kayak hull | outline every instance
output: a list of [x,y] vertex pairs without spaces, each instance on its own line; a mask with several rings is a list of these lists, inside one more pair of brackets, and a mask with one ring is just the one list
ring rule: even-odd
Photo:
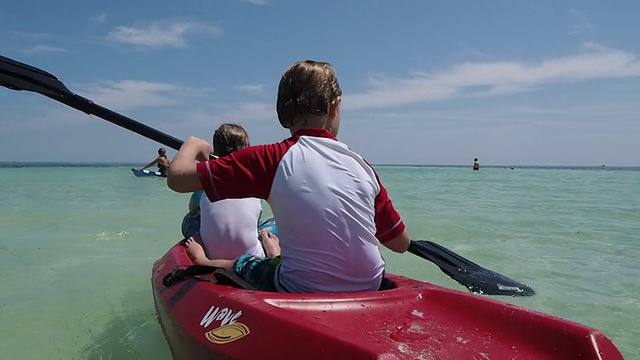
[[297,359],[583,359],[622,359],[621,354],[607,337],[597,330],[549,315],[479,296],[391,274],[386,276],[396,285],[393,289],[374,292],[328,294],[287,294],[252,291],[214,283],[214,279],[204,276],[190,278],[167,287],[162,284],[163,277],[174,270],[192,265],[182,245],[178,244],[154,264],[152,282],[157,315],[174,359],[251,359],[268,358]]
[[150,177],[148,176],[157,177],[162,177],[161,173],[157,171],[143,170],[132,168],[131,169],[132,173],[137,177]]

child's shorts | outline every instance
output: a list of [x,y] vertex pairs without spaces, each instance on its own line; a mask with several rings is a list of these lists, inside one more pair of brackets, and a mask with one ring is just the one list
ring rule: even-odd
[[238,276],[259,290],[264,291],[277,291],[275,287],[274,280],[275,272],[280,263],[280,258],[279,256],[272,258],[261,257],[256,257],[250,254],[246,254],[239,257],[234,264],[233,269],[234,274]]

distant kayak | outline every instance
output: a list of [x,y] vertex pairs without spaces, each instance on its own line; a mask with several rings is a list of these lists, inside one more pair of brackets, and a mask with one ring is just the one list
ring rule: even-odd
[[162,177],[161,173],[157,171],[143,170],[142,170],[131,168],[131,170],[136,177],[147,177],[149,176]]

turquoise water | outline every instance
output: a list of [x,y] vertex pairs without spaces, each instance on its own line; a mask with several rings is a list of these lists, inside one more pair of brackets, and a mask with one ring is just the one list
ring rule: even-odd
[[[155,317],[150,281],[152,263],[180,238],[180,222],[187,209],[188,195],[173,193],[161,178],[134,178],[128,166],[44,167],[14,167],[6,165],[0,168],[0,349],[6,359],[169,359],[170,355]],[[484,168],[477,172],[458,167],[379,166],[378,171],[414,239],[431,239],[486,267],[528,284],[538,291],[534,298],[497,298],[598,328],[610,337],[628,359],[640,359],[640,169]],[[429,263],[410,254],[392,254],[385,251],[389,271],[461,290],[465,290]]]

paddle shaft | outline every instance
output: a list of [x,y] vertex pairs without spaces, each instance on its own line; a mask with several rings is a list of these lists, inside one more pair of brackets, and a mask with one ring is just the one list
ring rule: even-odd
[[22,63],[0,55],[0,85],[14,90],[35,92],[88,114],[97,116],[103,119],[176,150],[181,147],[183,141],[99,105],[90,100],[72,92],[58,79],[53,75],[45,71],[27,64]]
[[59,97],[49,96],[51,98],[83,112],[94,115],[143,136],[160,143],[175,150],[179,150],[184,141],[178,139],[125,116],[94,103],[90,100],[76,94],[71,94],[71,96],[63,96]]

